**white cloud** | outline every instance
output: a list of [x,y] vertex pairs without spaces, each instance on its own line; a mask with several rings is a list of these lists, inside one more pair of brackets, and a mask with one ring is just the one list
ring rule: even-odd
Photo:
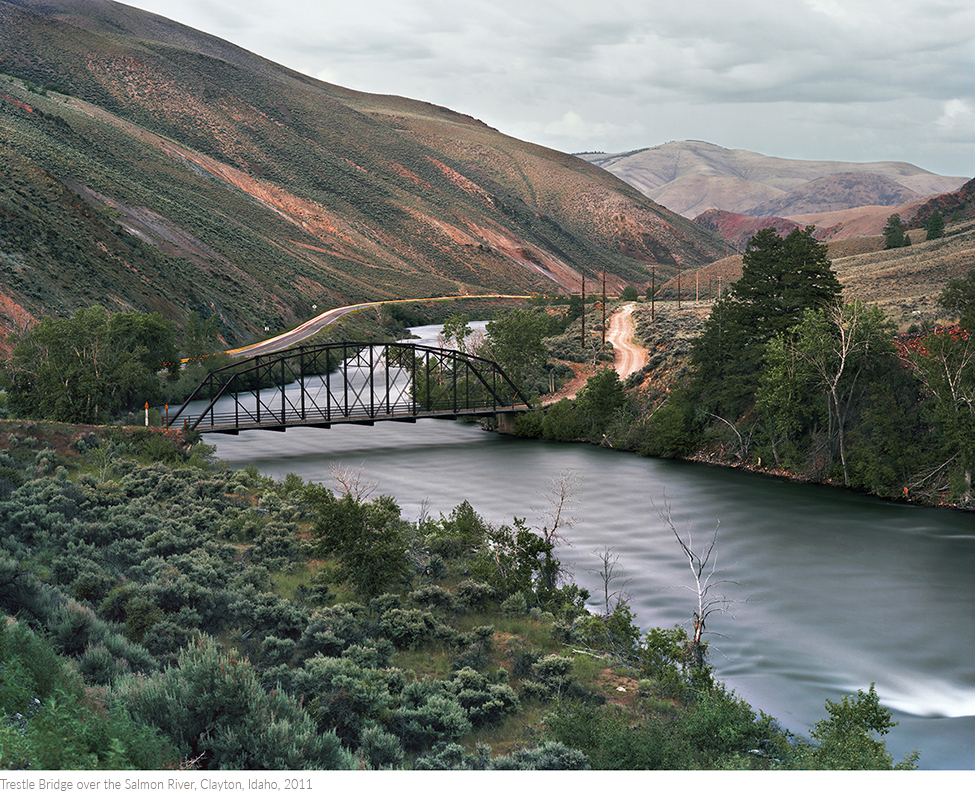
[[935,123],[948,137],[960,134],[970,142],[975,134],[975,107],[968,101],[958,98],[954,98],[944,103],[942,116]]
[[698,138],[775,155],[867,161],[904,156],[927,169],[954,174],[973,173],[971,110],[975,102],[975,5],[968,0],[736,0],[690,0],[665,4],[634,0],[465,0],[368,0],[323,6],[319,0],[279,0],[270,6],[261,0],[128,0],[133,4],[199,27],[288,66],[350,88],[422,99],[473,115],[507,133],[565,150],[628,150],[678,138]]

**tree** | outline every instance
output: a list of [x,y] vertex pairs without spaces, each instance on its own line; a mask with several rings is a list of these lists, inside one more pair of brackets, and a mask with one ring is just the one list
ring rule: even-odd
[[580,479],[569,470],[562,473],[556,478],[552,479],[550,489],[546,496],[547,506],[540,511],[544,521],[541,528],[543,541],[548,549],[545,554],[541,575],[541,582],[546,589],[553,590],[557,587],[558,583],[567,577],[567,571],[562,568],[559,561],[554,557],[554,546],[568,543],[564,530],[572,527],[577,521],[570,513],[570,507],[576,500]]
[[893,214],[887,218],[886,224],[882,230],[882,234],[885,240],[885,249],[894,249],[910,245],[910,241],[905,232],[905,226],[898,214]]
[[469,319],[466,315],[456,314],[448,318],[443,324],[439,338],[440,345],[445,348],[450,347],[469,354],[473,354],[475,348],[470,345],[470,341],[474,335],[474,331],[469,327]]
[[949,280],[938,299],[939,306],[947,312],[955,315],[959,319],[959,323],[969,334],[975,334],[975,269],[971,269],[965,278],[957,278]]
[[156,402],[162,392],[157,373],[165,366],[174,379],[180,367],[173,325],[158,314],[109,314],[100,305],[76,312],[72,318],[57,320],[46,316],[28,332],[15,340],[14,350],[6,368],[6,376],[10,386],[10,408],[17,414],[74,423],[104,423],[127,411],[135,410],[146,402]]
[[715,579],[716,569],[714,553],[719,526],[717,524],[710,540],[703,551],[698,552],[693,549],[693,541],[689,532],[682,537],[673,521],[669,506],[656,509],[658,517],[668,526],[674,535],[687,561],[694,580],[694,586],[689,588],[696,593],[697,606],[692,616],[693,626],[693,633],[689,641],[692,664],[699,670],[704,670],[705,664],[706,643],[702,641],[708,618],[715,613],[723,613],[729,609],[733,601],[728,597],[716,594],[715,590],[722,584],[735,582]]
[[210,315],[204,323],[197,311],[191,311],[184,329],[184,352],[188,358],[199,358],[211,354],[216,347],[219,322],[219,318],[217,314]]
[[972,334],[960,326],[936,331],[905,349],[904,354],[935,403],[935,414],[941,439],[950,454],[949,462],[955,462],[960,470],[961,482],[959,489],[963,505],[969,505],[972,500],[972,475],[975,470],[975,345]]
[[863,388],[859,380],[872,361],[890,355],[892,351],[892,325],[879,308],[865,306],[857,299],[846,305],[838,303],[828,309],[811,309],[784,339],[781,350],[775,351],[780,361],[798,357],[808,365],[811,376],[826,396],[828,412],[828,438],[843,465],[844,483],[849,483],[845,437],[849,407],[857,392]]
[[340,560],[335,576],[349,584],[360,597],[367,598],[378,596],[394,585],[407,581],[414,571],[409,551],[406,524],[401,518],[399,507],[390,496],[381,496],[372,501],[359,500],[349,492],[337,499],[332,491],[316,485],[311,485],[305,488],[305,497],[316,510],[315,529],[319,552],[325,555],[336,555]]
[[925,226],[926,238],[928,241],[944,237],[945,227],[945,221],[943,215],[936,209],[931,213]]
[[809,733],[819,742],[814,751],[800,752],[800,764],[815,769],[844,770],[864,770],[915,769],[919,755],[916,750],[895,765],[882,740],[878,741],[870,734],[877,733],[883,738],[896,723],[891,721],[891,711],[880,704],[873,683],[867,693],[859,689],[856,696],[845,696],[840,702],[826,701],[829,718],[816,723]]
[[692,391],[701,397],[705,409],[734,420],[753,400],[767,343],[776,335],[799,323],[806,309],[830,307],[840,297],[842,288],[832,268],[826,245],[815,240],[812,227],[792,230],[783,240],[772,227],[762,230],[750,239],[743,260],[742,276],[731,288],[728,294],[715,303],[701,335],[695,343],[692,358],[695,374]]
[[750,240],[743,261],[742,277],[732,286],[731,294],[742,306],[746,324],[754,335],[767,340],[776,333],[786,330],[798,322],[805,309],[827,307],[841,294],[842,288],[831,266],[827,245],[816,241],[813,236],[814,227],[810,226],[804,229],[794,229],[782,240],[772,227],[760,231]]
[[576,403],[581,419],[582,426],[589,435],[595,438],[605,433],[615,414],[626,405],[627,399],[625,387],[618,374],[613,368],[602,370],[590,377],[578,395]]
[[513,381],[520,385],[525,377],[531,377],[543,364],[546,354],[543,340],[550,332],[550,323],[548,317],[543,313],[521,309],[515,309],[498,319],[487,323],[486,328],[487,336],[486,349],[489,357],[498,362]]

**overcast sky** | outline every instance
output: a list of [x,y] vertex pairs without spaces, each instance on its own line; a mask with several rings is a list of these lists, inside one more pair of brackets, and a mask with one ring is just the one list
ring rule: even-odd
[[689,138],[785,158],[854,161],[900,160],[945,175],[975,177],[975,2],[968,0],[530,0],[130,0],[131,4],[218,36],[298,71],[348,88],[420,99],[469,114],[508,134],[567,152],[594,151],[621,152]]

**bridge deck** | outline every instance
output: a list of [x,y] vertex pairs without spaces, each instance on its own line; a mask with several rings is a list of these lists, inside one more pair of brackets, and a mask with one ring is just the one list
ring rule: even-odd
[[493,416],[502,413],[531,410],[528,405],[523,405],[499,408],[494,406],[459,409],[415,409],[410,405],[398,409],[380,410],[371,413],[368,409],[354,409],[347,415],[333,414],[329,416],[305,414],[290,410],[283,414],[264,409],[259,415],[254,413],[246,414],[224,413],[207,414],[194,429],[201,433],[221,433],[234,435],[244,430],[267,430],[282,431],[292,427],[304,427],[327,428],[337,424],[372,425],[377,422],[390,421],[413,423],[420,419],[455,419],[465,417]]

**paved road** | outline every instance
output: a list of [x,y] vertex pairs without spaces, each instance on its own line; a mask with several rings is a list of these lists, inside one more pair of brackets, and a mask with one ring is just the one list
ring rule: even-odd
[[488,295],[478,296],[464,295],[433,298],[421,298],[370,302],[350,305],[328,310],[287,332],[257,343],[227,351],[228,354],[241,357],[251,357],[287,349],[320,332],[323,328],[350,313],[360,310],[379,307],[384,304],[409,303],[464,299],[529,299],[531,296],[503,295]]

